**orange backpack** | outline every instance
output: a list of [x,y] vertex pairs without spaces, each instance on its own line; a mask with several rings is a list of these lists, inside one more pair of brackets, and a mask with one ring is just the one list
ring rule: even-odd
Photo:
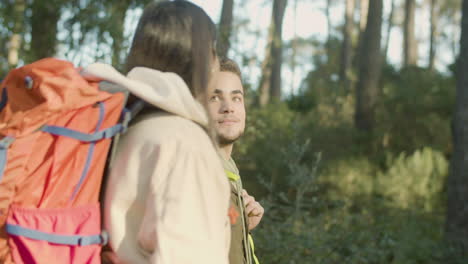
[[51,58],[47,58],[11,71],[0,85],[0,251],[0,263],[100,263],[101,246],[107,241],[105,232],[101,232],[101,222],[99,200],[101,184],[112,137],[125,129],[129,119],[122,116],[125,100],[125,93],[110,93],[99,89],[99,81],[85,79],[71,63]]

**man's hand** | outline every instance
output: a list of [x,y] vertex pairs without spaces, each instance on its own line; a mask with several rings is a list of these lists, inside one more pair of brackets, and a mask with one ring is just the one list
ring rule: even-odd
[[102,264],[117,264],[121,263],[117,256],[114,252],[109,250],[110,251],[103,251],[101,254],[101,258]]
[[248,217],[248,227],[249,231],[253,230],[260,222],[262,218],[264,213],[264,209],[260,204],[260,203],[256,201],[254,197],[249,195],[245,189],[242,192],[242,194],[245,206],[245,210],[246,214]]

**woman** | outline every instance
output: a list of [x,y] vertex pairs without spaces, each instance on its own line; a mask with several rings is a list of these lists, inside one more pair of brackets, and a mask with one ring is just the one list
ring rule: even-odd
[[156,263],[160,264],[189,263],[228,263],[229,233],[229,221],[227,216],[229,201],[229,185],[225,178],[223,169],[208,131],[209,123],[204,107],[205,91],[210,83],[211,76],[220,70],[215,51],[215,26],[203,10],[194,4],[184,1],[150,3],[145,9],[139,22],[127,60],[127,78],[101,65],[95,65],[88,69],[88,73],[119,83],[127,87],[133,95],[129,101],[135,101],[135,96],[145,101],[146,107],[120,140],[106,187],[104,210],[104,225],[110,236],[110,245],[121,263]]

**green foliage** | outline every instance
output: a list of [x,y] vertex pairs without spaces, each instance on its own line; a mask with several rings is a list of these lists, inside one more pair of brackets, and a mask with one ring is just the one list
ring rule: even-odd
[[[376,167],[363,158],[332,164],[329,170],[324,170],[323,174],[317,175],[317,161],[303,173],[287,182],[296,184],[296,188],[305,190],[307,201],[298,213],[296,205],[302,201],[294,196],[287,197],[282,193],[274,192],[261,202],[266,207],[266,214],[259,228],[254,231],[257,253],[263,263],[416,263],[465,263],[460,254],[453,251],[443,239],[443,216],[429,213],[416,207],[401,207],[398,200],[392,201],[379,198],[388,187],[375,180]],[[403,159],[403,164],[420,164],[422,158],[430,168],[435,168],[438,162],[442,163],[440,153],[429,150],[423,150]],[[298,148],[292,143],[289,154],[302,158],[307,143]],[[393,177],[395,181],[402,177],[395,173],[394,167],[402,167],[401,162],[397,162],[382,176]],[[290,163],[290,174],[304,169],[305,163]],[[399,194],[388,193],[387,195],[398,198]],[[399,187],[406,188],[410,191],[411,187],[400,184]],[[434,185],[441,185],[438,181],[434,181]],[[327,178],[328,183],[323,182],[323,178]],[[335,189],[329,186],[336,185]],[[442,170],[444,166],[439,164]],[[279,161],[286,163],[290,161]],[[392,184],[397,185],[393,180]]]
[[325,187],[327,195],[330,199],[337,200],[343,200],[349,202],[357,199],[370,197],[375,191],[375,176],[379,168],[367,158],[362,156],[360,157],[355,157],[347,159],[340,159],[335,161],[329,162],[319,177],[318,182]]
[[339,199],[351,202],[357,199],[383,198],[387,206],[424,212],[441,212],[446,202],[443,197],[446,178],[448,174],[448,162],[442,153],[426,147],[409,155],[402,153],[395,157],[388,155],[386,163],[387,170],[373,164],[371,159],[360,157],[337,160],[329,163],[318,178],[318,182],[327,188],[327,196],[333,199]]
[[445,182],[448,174],[448,162],[442,154],[427,147],[413,153],[409,156],[403,153],[394,158],[389,157],[387,161],[388,170],[384,173],[378,174],[378,188],[383,195],[391,200],[393,204],[401,208],[417,208],[424,211],[431,212],[435,210],[443,208],[445,200],[442,196]]
[[262,177],[276,186],[286,186],[285,179],[288,172],[287,164],[277,162],[278,158],[283,160],[284,156],[283,151],[292,139],[294,135],[293,125],[297,122],[294,113],[283,103],[270,104],[264,108],[251,110],[248,115],[246,131],[240,142],[236,144],[235,157],[236,161],[241,165],[243,175],[252,175],[252,177],[244,177],[247,186],[250,184],[262,194],[266,194],[267,190],[258,184],[256,177]]
[[[284,193],[278,192],[271,193],[262,203],[267,210],[261,225],[254,231],[257,253],[263,263],[394,263],[402,264],[419,263],[466,263],[459,252],[454,251],[443,239],[443,212],[437,211],[431,202],[441,200],[440,195],[443,178],[446,173],[447,163],[439,152],[428,149],[424,149],[409,156],[403,155],[387,161],[392,164],[388,170],[379,172],[377,167],[363,157],[328,164],[328,168],[317,174],[318,159],[308,170],[305,162],[291,163],[287,160],[277,161],[290,164],[290,172],[307,171],[287,180],[289,184],[294,183],[297,188],[304,190],[306,201],[297,212],[297,204],[302,201],[294,196],[285,197]],[[297,147],[297,142],[290,144],[289,153],[301,159],[307,144]],[[402,203],[399,199],[402,193],[413,199],[411,203]],[[406,181],[401,181],[403,177],[415,178],[415,187]],[[398,193],[391,191],[400,189]]]
[[390,148],[393,152],[398,153],[403,151],[408,152],[412,152],[425,146],[429,146],[446,153],[451,150],[450,133],[450,120],[453,108],[455,96],[455,81],[453,77],[448,77],[420,68],[411,67],[404,69],[398,73],[393,70],[387,70],[384,79],[384,84],[382,94],[381,106],[377,114],[379,125],[378,131],[382,135],[380,139],[385,147]]
[[[344,91],[340,90],[339,78],[338,74],[340,57],[338,52],[333,52],[327,54],[327,45],[320,45],[319,43],[315,43],[315,45],[318,50],[316,54],[313,58],[315,69],[309,73],[305,79],[306,89],[302,91],[297,95],[294,95],[287,99],[288,104],[292,109],[301,113],[305,113],[315,108],[320,103],[324,102],[324,98],[330,99],[331,98],[336,98],[345,94]],[[336,51],[341,44],[338,39],[332,38],[328,44],[328,48]],[[326,55],[331,55],[330,58]]]
[[[54,0],[48,1],[26,0],[26,9],[24,16],[24,24],[21,29],[22,45],[20,52],[20,64],[32,62],[45,56],[52,56],[55,48],[56,43],[60,55],[77,64],[90,61],[81,61],[88,59],[112,62],[113,66],[121,71],[126,51],[130,42],[130,37],[124,34],[125,19],[129,10],[133,11],[142,8],[150,0],[124,0],[115,2],[95,0]],[[0,53],[8,54],[7,48],[14,26],[20,22],[19,16],[13,12],[15,1],[9,0],[2,0],[0,12]],[[0,76],[4,76],[9,70],[6,56],[1,56],[0,61]],[[43,23],[33,23],[37,20]],[[37,43],[35,49],[32,43]],[[50,15],[52,10],[54,15]]]
[[423,263],[427,264],[434,263],[465,263],[463,259],[456,256],[451,249],[446,246],[441,237],[443,233],[441,219],[426,215],[414,214],[410,212],[372,205],[360,212],[354,212],[349,206],[344,206],[331,210],[322,210],[321,214],[304,217],[302,221],[289,217],[282,221],[274,221],[266,218],[259,229],[253,233],[256,241],[257,254],[262,263],[349,263],[353,264],[370,263],[386,264],[384,263],[412,264]]
[[445,183],[448,172],[448,157],[451,153],[450,122],[454,97],[454,78],[417,68],[408,68],[400,71],[388,66],[384,70],[382,85],[383,89],[377,110],[377,126],[374,134],[364,134],[354,129],[354,97],[349,92],[341,90],[339,83],[330,77],[331,70],[317,68],[308,78],[308,89],[282,103],[277,103],[262,109],[254,109],[249,112],[248,130],[241,143],[236,146],[237,158],[247,189],[261,199],[266,211],[262,224],[254,232],[258,254],[262,263],[450,263],[459,264],[468,262],[444,240],[445,204]]

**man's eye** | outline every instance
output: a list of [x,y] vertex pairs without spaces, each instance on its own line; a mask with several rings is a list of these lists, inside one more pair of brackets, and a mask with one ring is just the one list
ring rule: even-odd
[[215,102],[215,101],[219,101],[220,99],[221,98],[217,95],[213,96],[210,98],[210,101]]
[[241,102],[242,100],[242,98],[240,97],[235,97],[234,96],[233,101],[237,102]]

